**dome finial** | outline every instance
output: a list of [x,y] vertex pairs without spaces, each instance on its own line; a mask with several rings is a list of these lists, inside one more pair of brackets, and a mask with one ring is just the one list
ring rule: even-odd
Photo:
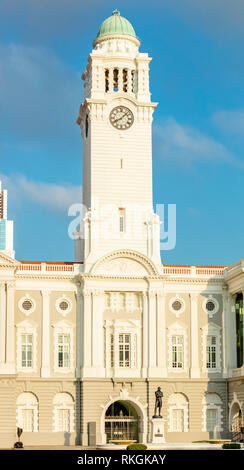
[[112,12],[112,15],[118,15],[119,16],[120,15],[120,11],[116,9]]

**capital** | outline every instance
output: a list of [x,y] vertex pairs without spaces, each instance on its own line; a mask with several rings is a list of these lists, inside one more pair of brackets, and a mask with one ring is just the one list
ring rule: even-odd
[[41,293],[44,299],[46,299],[50,297],[51,290],[49,289],[43,289],[42,288]]

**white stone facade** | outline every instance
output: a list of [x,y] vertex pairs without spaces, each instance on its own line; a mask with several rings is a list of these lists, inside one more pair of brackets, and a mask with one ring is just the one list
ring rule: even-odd
[[[159,385],[164,393],[162,412],[165,421],[165,439],[169,441],[185,441],[229,436],[232,424],[244,409],[243,360],[243,349],[235,342],[238,329],[235,302],[244,291],[243,260],[230,267],[176,266],[163,265],[160,260],[159,217],[153,212],[152,189],[152,145],[151,138],[152,116],[157,104],[151,102],[149,87],[149,56],[139,51],[139,42],[135,37],[118,34],[97,38],[84,75],[85,99],[78,118],[83,140],[83,201],[86,206],[84,217],[84,240],[81,229],[77,233],[75,262],[66,263],[17,261],[5,250],[0,251],[0,405],[3,410],[0,421],[0,442],[4,445],[14,445],[17,424],[24,428],[23,439],[26,444],[82,444],[101,443],[121,437],[118,423],[124,419],[136,440],[149,443],[151,436],[151,420],[154,413],[155,391]],[[111,111],[119,107],[118,117],[111,121]],[[129,112],[133,114],[130,121],[122,120]],[[226,381],[230,381],[230,396],[227,395]],[[122,416],[114,408],[120,403]],[[128,128],[115,127],[117,121]],[[140,206],[142,217],[137,218]]]

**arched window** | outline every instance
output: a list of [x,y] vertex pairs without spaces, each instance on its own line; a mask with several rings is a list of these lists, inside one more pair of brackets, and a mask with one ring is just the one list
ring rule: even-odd
[[127,69],[123,69],[123,91],[126,92],[127,92],[127,85],[128,85],[127,81],[127,77],[128,73]]
[[180,393],[173,393],[169,398],[168,402],[169,426],[169,432],[188,432],[188,413],[189,403],[187,398],[184,394]]
[[119,71],[118,69],[114,69],[113,72],[113,91],[116,91],[114,92],[118,91],[118,86],[119,86],[118,82],[119,76]]
[[105,69],[105,92],[107,93],[109,90],[109,69]]
[[74,399],[69,393],[63,392],[55,395],[53,402],[54,424],[54,432],[74,432]]
[[23,429],[23,432],[38,432],[38,402],[37,397],[33,393],[29,392],[25,392],[20,394],[17,400],[17,426]]

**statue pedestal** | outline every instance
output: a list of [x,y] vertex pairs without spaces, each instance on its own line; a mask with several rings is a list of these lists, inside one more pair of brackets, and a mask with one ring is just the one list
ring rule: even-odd
[[154,416],[151,420],[151,443],[154,444],[162,444],[166,442],[165,439],[164,424],[165,426],[166,419],[160,417],[154,418]]

